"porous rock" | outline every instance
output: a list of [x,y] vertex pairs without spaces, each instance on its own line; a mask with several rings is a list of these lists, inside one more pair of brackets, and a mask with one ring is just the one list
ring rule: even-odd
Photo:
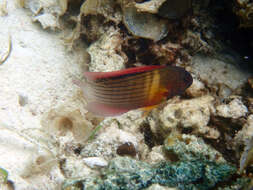
[[119,31],[116,31],[112,28],[110,28],[105,34],[101,36],[101,38],[90,46],[87,50],[91,57],[90,68],[89,66],[90,71],[97,71],[95,72],[103,71],[101,72],[119,70],[124,68],[124,61],[125,61],[123,57],[116,52],[120,49],[121,45],[121,40],[120,36]]
[[230,97],[233,99],[227,104],[223,104],[219,105],[216,107],[216,111],[217,115],[226,118],[230,118],[237,119],[246,115],[248,111],[247,107],[244,105],[240,98],[241,97]]
[[219,163],[225,163],[225,159],[223,157],[221,153],[220,153],[210,146],[204,143],[204,141],[200,138],[196,137],[192,135],[188,135],[182,134],[184,135],[178,135],[170,134],[165,141],[165,146],[166,150],[171,154],[167,154],[169,159],[170,159],[175,161],[175,157],[179,160],[195,160],[200,159],[205,160],[205,159]]
[[85,164],[83,160],[75,157],[69,156],[61,162],[61,170],[65,177],[68,178],[76,178],[82,176],[89,176],[91,174],[92,170]]
[[210,116],[213,111],[213,104],[214,98],[211,96],[206,95],[208,96],[204,96],[197,98],[196,98],[189,100],[169,100],[167,105],[161,112],[159,116],[159,119],[161,123],[161,127],[166,131],[170,131],[174,129],[179,128],[188,129],[201,134],[206,134],[209,129],[207,127],[210,117]]
[[130,142],[135,146],[136,150],[140,142],[143,137],[142,137],[140,133],[139,135],[119,129],[119,126],[117,122],[112,122],[111,124],[103,126],[104,127],[100,130],[95,139],[84,147],[81,152],[81,155],[85,157],[102,157],[106,160],[108,160],[116,156],[117,154],[116,152],[118,147],[122,144],[129,142]]
[[163,150],[163,146],[161,144],[160,146],[156,146],[152,148],[152,149],[148,154],[146,159],[145,159],[147,162],[151,164],[155,164],[160,162],[166,160],[166,157]]
[[247,143],[248,142],[249,142],[253,135],[253,116],[252,114],[247,117],[247,120],[242,129],[236,134],[235,139],[235,144],[242,144],[246,145]]
[[253,24],[252,20],[253,6],[252,2],[249,0],[237,0],[236,3],[236,5],[234,7],[234,11],[238,17],[240,21],[240,27],[251,28],[252,28]]

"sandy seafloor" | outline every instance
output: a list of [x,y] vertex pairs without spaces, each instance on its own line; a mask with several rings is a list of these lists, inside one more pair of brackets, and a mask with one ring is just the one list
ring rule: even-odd
[[[62,179],[60,175],[56,177],[56,181],[46,176],[36,182],[34,181],[25,180],[20,176],[24,174],[26,168],[30,166],[34,156],[40,151],[34,146],[37,146],[17,134],[19,133],[23,134],[22,130],[30,128],[37,129],[41,127],[40,121],[43,114],[53,108],[58,106],[71,99],[74,106],[73,96],[77,89],[73,84],[71,76],[79,71],[77,64],[80,60],[78,54],[72,54],[68,52],[60,38],[61,34],[42,30],[40,25],[33,23],[28,10],[19,7],[13,0],[7,2],[7,16],[0,16],[0,51],[2,56],[8,47],[8,36],[11,35],[12,48],[10,56],[0,67],[0,124],[1,122],[0,149],[1,155],[0,162],[0,166],[8,170],[10,179],[14,181],[16,189],[45,189],[55,189],[54,184]],[[4,126],[10,126],[12,130],[7,130]],[[69,70],[71,64],[72,74]]]

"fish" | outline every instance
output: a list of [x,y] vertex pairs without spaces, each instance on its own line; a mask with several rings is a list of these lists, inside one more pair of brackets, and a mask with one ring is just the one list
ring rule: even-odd
[[77,83],[82,88],[83,94],[87,102],[86,109],[96,115],[105,117],[112,116],[117,116],[132,110],[141,108],[150,107],[157,105],[169,98],[173,97],[173,96],[182,94],[192,84],[193,80],[191,74],[181,67],[173,66],[149,65],[151,66],[141,66],[110,72],[84,72],[85,81]]

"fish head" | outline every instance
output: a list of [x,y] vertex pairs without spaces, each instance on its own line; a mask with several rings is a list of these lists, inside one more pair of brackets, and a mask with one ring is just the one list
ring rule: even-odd
[[185,70],[184,70],[181,75],[180,77],[182,82],[181,83],[180,88],[183,90],[185,90],[191,86],[193,82],[193,79],[190,73]]
[[186,89],[190,87],[193,81],[191,74],[184,69],[179,67],[171,67],[170,69],[169,76],[170,74],[169,81],[167,84],[168,92],[168,98],[173,97],[171,96],[179,95],[184,93]]

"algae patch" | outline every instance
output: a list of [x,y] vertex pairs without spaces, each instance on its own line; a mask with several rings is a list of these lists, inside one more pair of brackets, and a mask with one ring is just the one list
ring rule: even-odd
[[229,178],[237,170],[232,166],[224,163],[222,164],[218,164],[214,162],[205,160],[195,160],[178,162],[174,163],[168,162],[162,162],[153,166],[143,162],[126,157],[117,157],[111,160],[108,167],[102,171],[102,177],[92,177],[76,180],[70,180],[64,183],[63,189],[75,188],[81,184],[85,189],[90,190],[90,189],[97,190],[107,189],[116,190],[122,190],[133,189],[138,190],[146,188],[154,184],[159,184],[170,187],[176,187],[181,190],[189,190],[196,189],[203,190],[212,188],[219,182],[221,182]]

